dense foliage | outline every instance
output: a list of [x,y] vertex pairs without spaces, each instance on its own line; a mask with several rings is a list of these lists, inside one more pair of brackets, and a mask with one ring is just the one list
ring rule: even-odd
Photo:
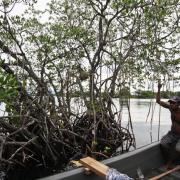
[[[156,81],[160,79],[166,82],[171,80],[178,81],[179,62],[180,36],[179,22],[180,16],[180,7],[179,0],[158,0],[154,1],[142,0],[52,0],[44,11],[36,9],[36,1],[30,0],[1,0],[0,6],[0,98],[6,105],[7,116],[0,117],[0,127],[1,141],[0,152],[1,170],[11,172],[12,168],[35,167],[46,169],[51,167],[50,171],[63,168],[69,161],[85,154],[90,154],[98,158],[113,156],[119,146],[120,152],[128,151],[131,146],[135,146],[131,117],[127,128],[121,127],[121,112],[114,102],[112,97],[129,98],[131,88],[137,89],[146,83],[152,87]],[[21,3],[28,8],[22,15],[13,15],[13,9]]]

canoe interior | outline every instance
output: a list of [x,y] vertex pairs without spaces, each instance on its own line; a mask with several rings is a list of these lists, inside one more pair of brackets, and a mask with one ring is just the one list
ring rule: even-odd
[[[152,169],[149,173],[148,171],[148,174],[145,175],[146,179],[148,180],[148,179],[156,176],[167,171],[166,169],[165,171],[165,169],[161,167],[159,168]],[[171,173],[159,179],[162,180],[180,180],[180,171],[176,171],[176,172]]]
[[[162,173],[164,169],[160,168],[163,167],[164,163],[162,155],[160,150],[160,146],[158,142],[147,146],[122,155],[117,156],[103,161],[101,162],[112,168],[116,168],[119,172],[127,174],[130,177],[137,179],[137,169],[140,168],[142,172],[145,176],[146,177],[145,179],[155,176]],[[104,179],[92,173],[90,174],[92,175],[86,175],[84,174],[84,170],[83,168],[80,168],[62,173],[57,174],[47,177],[39,179],[40,180],[85,180],[83,179],[92,180],[97,180]],[[170,175],[160,179],[167,180],[173,180],[180,179],[180,174],[179,172],[175,172]]]

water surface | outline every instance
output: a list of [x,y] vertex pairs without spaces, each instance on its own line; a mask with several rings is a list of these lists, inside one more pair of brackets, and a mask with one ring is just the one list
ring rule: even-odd
[[[166,134],[170,129],[171,125],[170,112],[168,109],[161,107],[156,103],[155,104],[155,99],[131,99],[130,102],[130,111],[132,123],[137,145],[137,147],[140,147],[151,143],[160,140],[162,136]],[[128,111],[126,107],[123,108],[122,119],[123,125],[126,126],[129,117],[128,115]],[[165,98],[164,101],[168,101]]]

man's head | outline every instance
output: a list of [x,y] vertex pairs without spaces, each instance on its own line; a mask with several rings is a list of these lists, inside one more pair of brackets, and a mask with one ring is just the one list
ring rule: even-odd
[[177,108],[180,104],[180,97],[178,96],[174,96],[172,97],[167,101],[171,104],[169,105],[177,106]]

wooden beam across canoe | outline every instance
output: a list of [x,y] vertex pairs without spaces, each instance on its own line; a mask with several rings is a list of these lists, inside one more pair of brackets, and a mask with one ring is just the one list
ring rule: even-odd
[[109,168],[109,167],[92,158],[91,157],[88,157],[80,159],[80,163],[84,165],[82,166],[84,166],[89,169],[93,172],[100,176],[105,177],[106,177],[107,171]]

